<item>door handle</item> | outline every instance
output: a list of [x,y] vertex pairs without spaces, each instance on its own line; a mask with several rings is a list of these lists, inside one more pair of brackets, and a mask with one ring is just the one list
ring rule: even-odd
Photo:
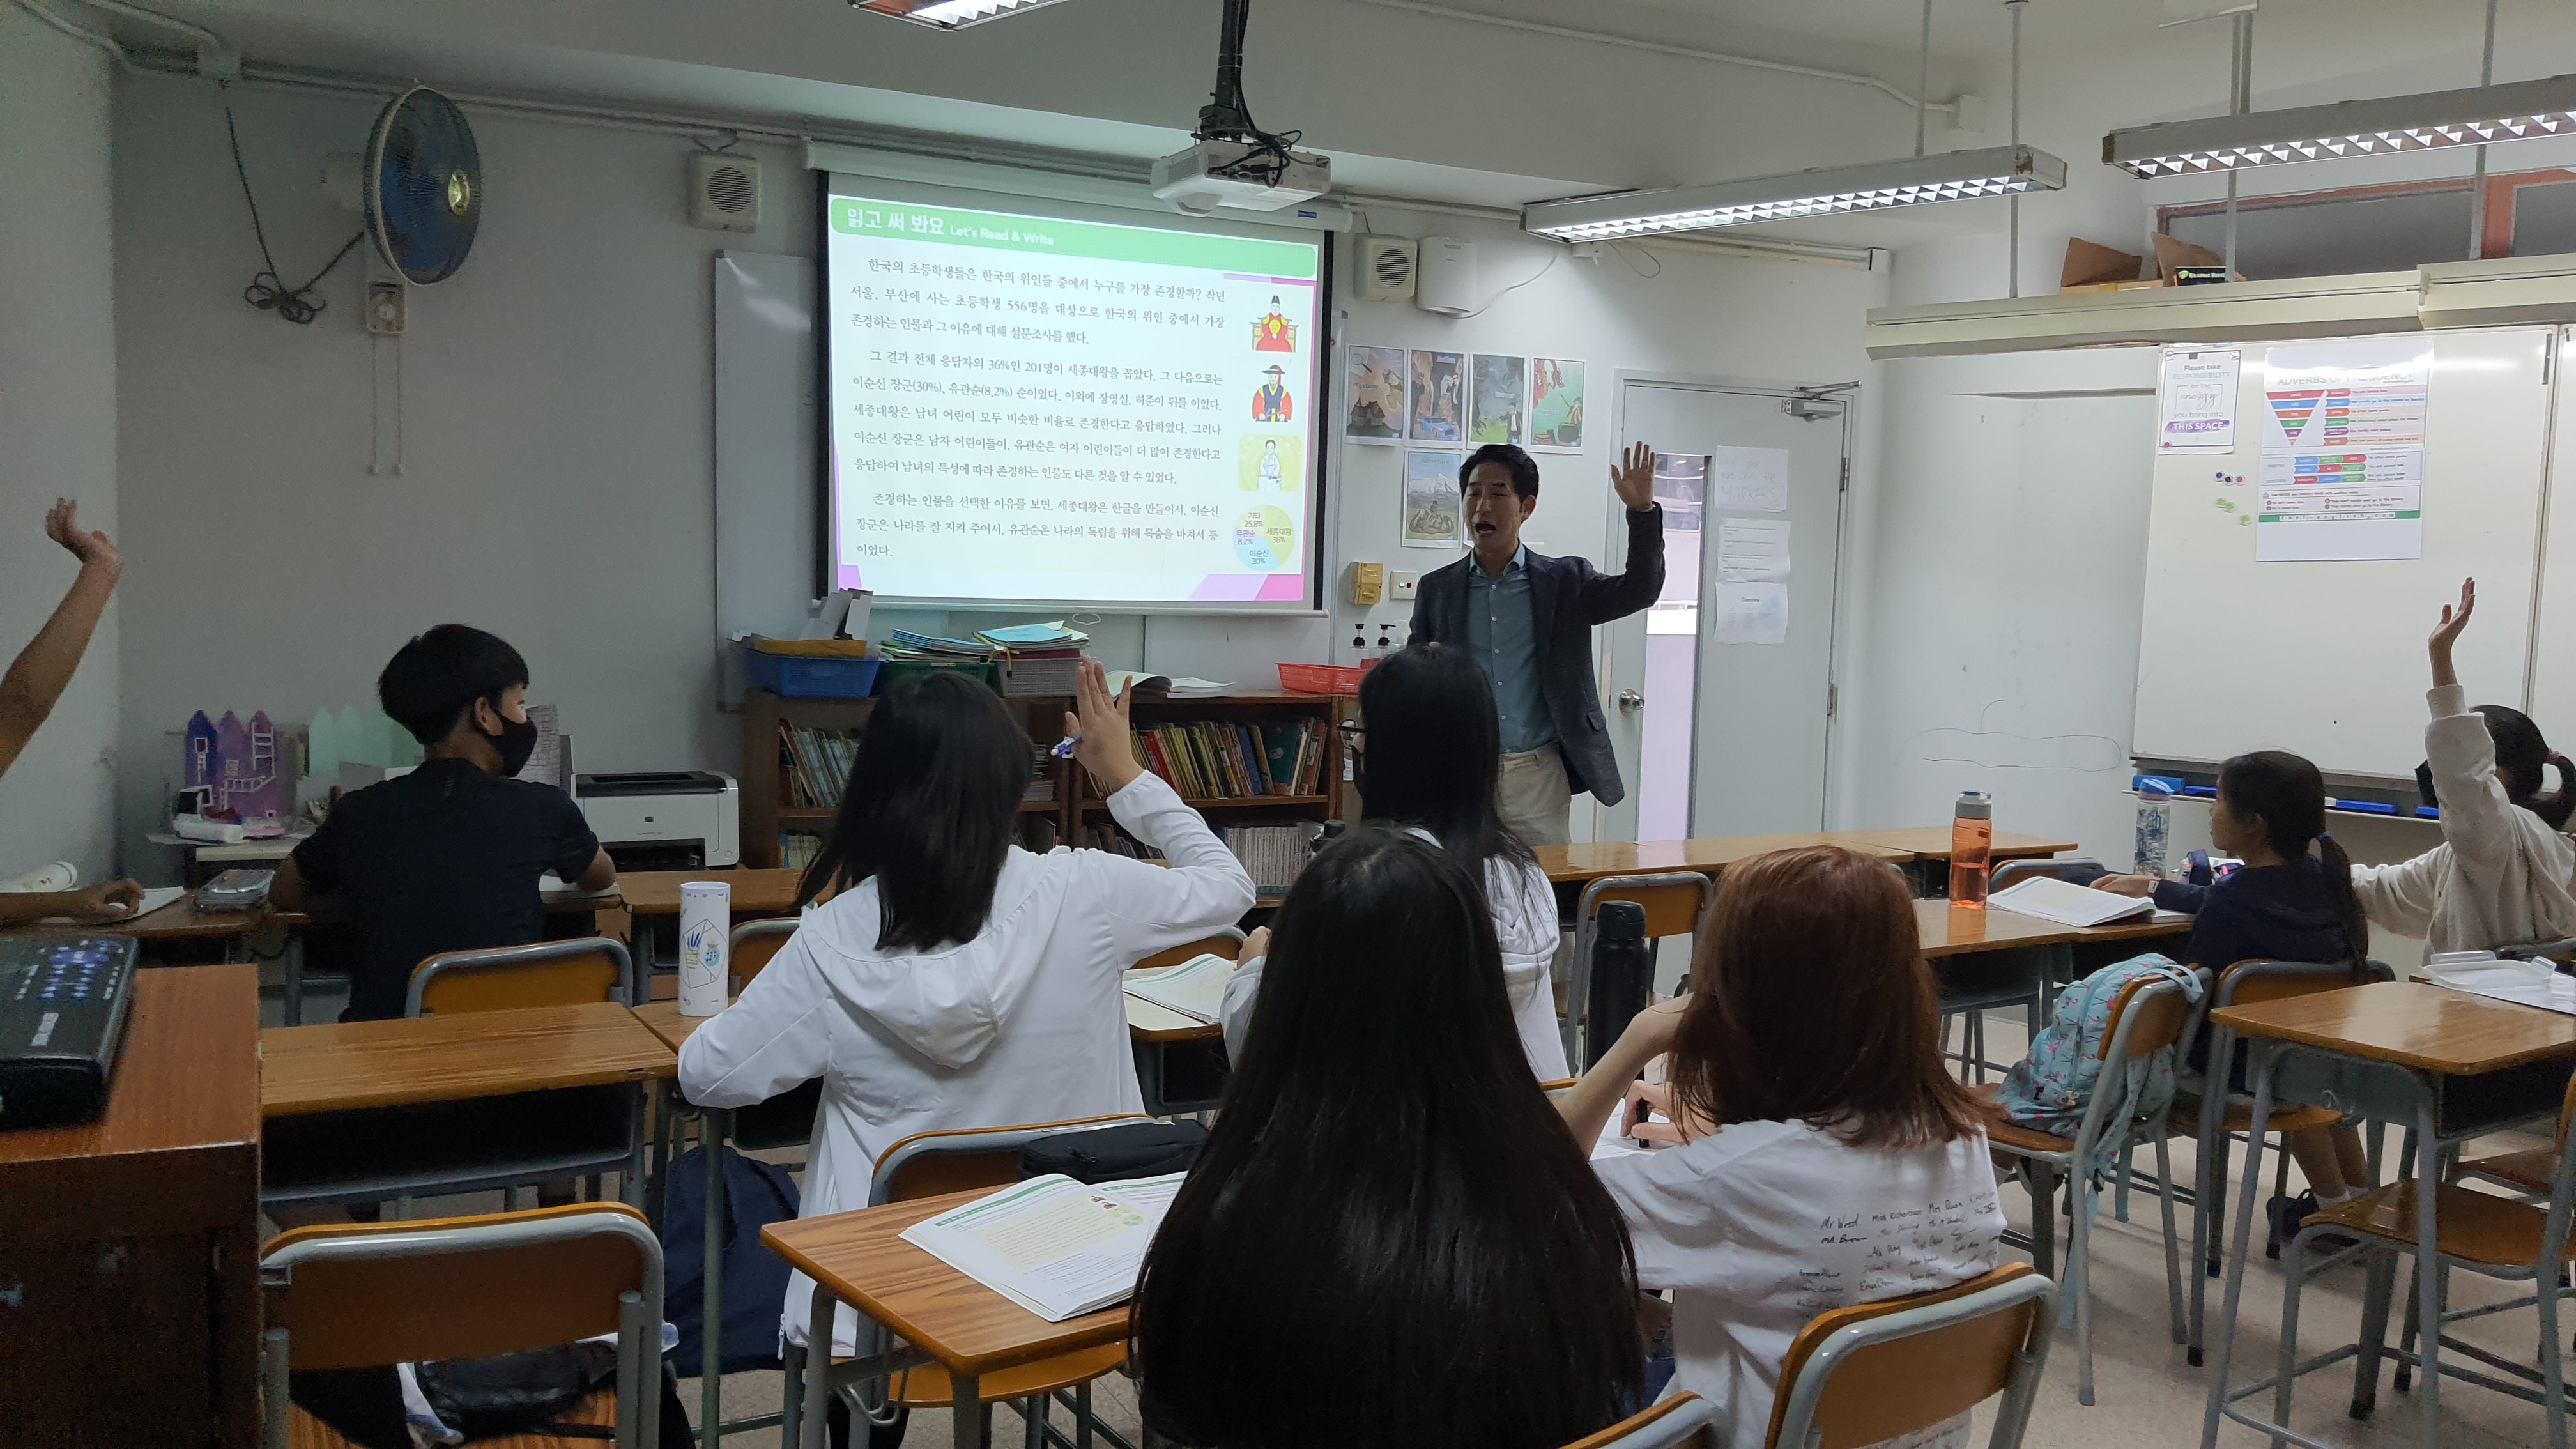
[[1620,691],[1616,697],[1617,704],[1623,712],[1636,713],[1644,707],[1645,701],[1643,695],[1636,689],[1626,689]]

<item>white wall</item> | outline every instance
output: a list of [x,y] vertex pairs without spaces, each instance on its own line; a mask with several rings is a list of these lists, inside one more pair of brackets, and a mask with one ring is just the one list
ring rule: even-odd
[[[143,620],[124,655],[123,830],[131,854],[160,812],[178,728],[194,709],[266,709],[283,724],[371,696],[379,667],[411,633],[449,619],[495,629],[528,656],[534,698],[560,703],[584,771],[729,764],[737,753],[734,731],[712,703],[711,250],[810,250],[814,208],[806,176],[774,152],[765,228],[747,237],[685,225],[685,143],[670,137],[476,116],[488,205],[473,259],[454,280],[411,293],[410,334],[381,356],[389,387],[398,345],[405,442],[401,476],[369,476],[375,344],[361,330],[362,251],[322,284],[332,307],[307,328],[245,306],[240,291],[261,264],[228,154],[218,93],[200,82],[147,79],[120,84],[116,109],[119,459],[127,502],[127,603]],[[360,148],[372,105],[246,89],[234,92],[244,152],[280,270],[300,284],[357,227],[315,184],[326,152]]]
[[[0,654],[11,655],[43,624],[76,574],[73,558],[42,535],[43,514],[57,496],[77,496],[83,523],[131,547],[118,513],[117,363],[112,308],[109,72],[103,54],[62,36],[13,6],[0,8],[0,197],[0,267],[10,278],[0,289]],[[0,876],[13,876],[57,858],[71,860],[94,880],[115,863],[112,799],[118,727],[119,606],[111,605],[52,717],[0,783]]]

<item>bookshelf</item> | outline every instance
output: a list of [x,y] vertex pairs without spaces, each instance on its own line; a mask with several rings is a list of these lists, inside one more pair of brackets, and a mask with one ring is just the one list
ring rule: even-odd
[[[1357,799],[1345,780],[1340,722],[1357,716],[1354,697],[1292,693],[1257,693],[1198,699],[1138,698],[1130,711],[1136,729],[1209,720],[1253,725],[1312,720],[1323,725],[1324,753],[1316,792],[1302,795],[1189,799],[1220,832],[1230,826],[1353,818]],[[836,810],[793,806],[779,751],[779,725],[847,733],[863,727],[873,700],[797,699],[754,690],[746,695],[742,714],[744,754],[741,782],[743,860],[748,867],[781,865],[780,832],[827,836]],[[1055,800],[1022,803],[1022,815],[1047,819],[1063,843],[1086,844],[1085,828],[1115,829],[1104,803],[1092,793],[1086,773],[1065,761],[1054,765]],[[1069,698],[1047,696],[1005,699],[1036,741],[1052,743],[1060,736]]]
[[[1140,737],[1160,726],[1185,726],[1203,722],[1260,728],[1288,723],[1320,725],[1323,753],[1312,792],[1299,794],[1206,797],[1183,790],[1184,801],[1201,812],[1222,837],[1232,827],[1276,825],[1350,818],[1357,800],[1345,782],[1341,722],[1356,715],[1355,697],[1276,692],[1197,698],[1140,697],[1131,708],[1132,723]],[[1077,845],[1093,845],[1098,830],[1122,835],[1084,773],[1076,770],[1068,840]],[[1262,903],[1273,905],[1283,892],[1264,887]]]
[[[780,726],[849,735],[863,728],[874,700],[788,698],[764,691],[747,692],[742,712],[744,757],[740,782],[742,859],[747,867],[774,867],[785,864],[780,838],[782,832],[827,837],[838,808],[796,805],[780,750]],[[1070,839],[1074,769],[1065,761],[1051,764],[1054,799],[1021,803],[1024,826],[1045,822],[1059,841]],[[1063,715],[1070,706],[1069,696],[1034,696],[1004,699],[1035,741],[1053,742],[1061,736]]]

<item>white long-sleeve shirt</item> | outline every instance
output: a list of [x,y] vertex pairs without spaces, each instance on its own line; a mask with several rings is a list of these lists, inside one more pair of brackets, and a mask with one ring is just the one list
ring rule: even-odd
[[2576,937],[2576,844],[2529,810],[2513,805],[2496,771],[2493,741],[2483,718],[2468,708],[2464,688],[2454,685],[2429,690],[2426,746],[2440,810],[2444,844],[2400,864],[2353,867],[2354,886],[2369,921],[2392,931],[2426,939],[2427,954],[2488,949]]
[[[1485,890],[1500,946],[1505,984],[1517,1029],[1534,1072],[1542,1083],[1569,1077],[1551,986],[1551,967],[1561,936],[1553,888],[1541,867],[1498,855],[1487,860]],[[1248,1033],[1266,957],[1243,962],[1228,980],[1219,1014],[1229,1057],[1239,1056]],[[1429,832],[1416,829],[1412,833],[1432,841]]]
[[[1122,999],[1120,972],[1144,956],[1201,939],[1234,922],[1254,905],[1254,885],[1237,859],[1167,784],[1148,772],[1107,799],[1112,816],[1136,838],[1165,852],[1169,869],[1101,851],[1060,848],[1042,857],[1013,848],[1000,873],[986,926],[972,941],[931,951],[879,951],[879,884],[872,879],[807,912],[796,933],[734,1003],[691,1034],[678,1055],[679,1084],[689,1102],[720,1108],[747,1107],[819,1076],[823,1082],[800,1213],[811,1217],[864,1207],[876,1160],[893,1143],[918,1132],[1027,1124],[1143,1110]],[[800,1274],[790,1280],[784,1320],[792,1341],[804,1342],[813,1284]],[[834,1330],[836,1352],[852,1352],[856,1320],[844,1309]]]

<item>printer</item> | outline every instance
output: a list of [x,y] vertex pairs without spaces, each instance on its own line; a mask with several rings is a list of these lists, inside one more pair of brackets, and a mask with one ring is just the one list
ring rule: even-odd
[[739,862],[739,791],[734,778],[710,770],[577,775],[575,798],[588,823],[620,871],[681,870],[736,866]]

